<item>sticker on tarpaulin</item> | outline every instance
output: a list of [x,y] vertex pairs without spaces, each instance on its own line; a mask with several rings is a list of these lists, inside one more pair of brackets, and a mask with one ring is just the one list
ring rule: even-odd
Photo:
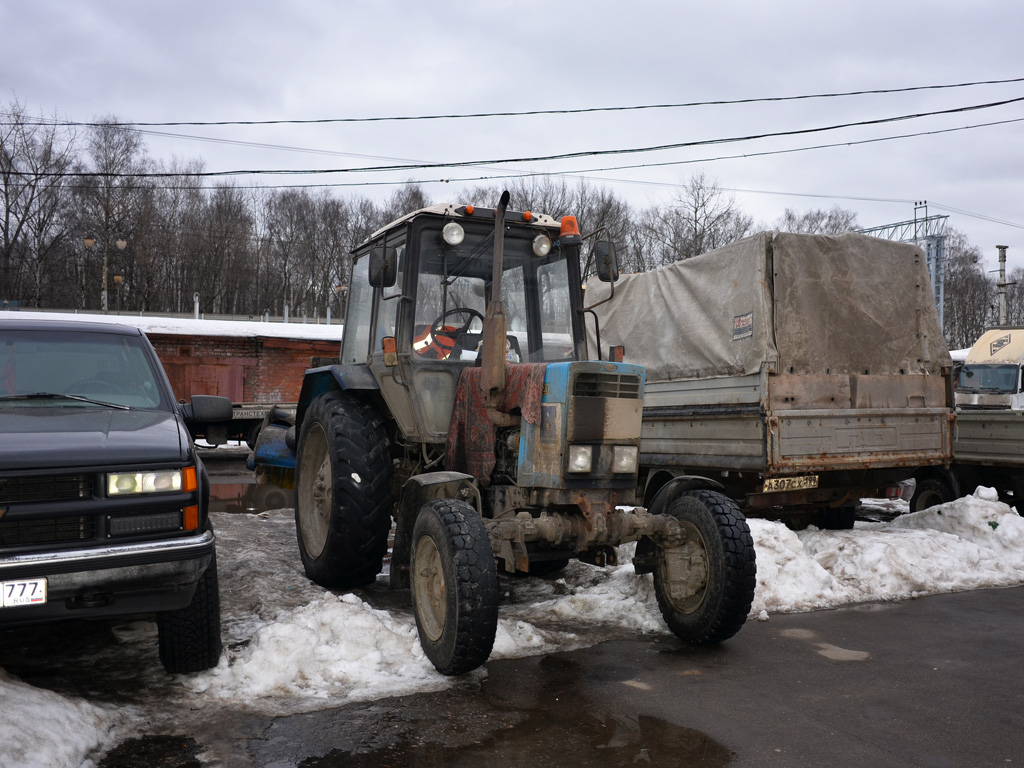
[[753,337],[753,312],[733,317],[733,328],[732,341]]

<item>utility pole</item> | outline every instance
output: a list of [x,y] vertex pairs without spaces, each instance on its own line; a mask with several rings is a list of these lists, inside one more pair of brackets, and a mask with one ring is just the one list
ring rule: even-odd
[[1004,326],[1008,324],[1007,310],[1006,288],[1016,283],[1008,283],[1006,280],[1006,253],[1008,246],[1002,245],[997,245],[999,266],[999,282],[997,283],[999,302],[999,325]]

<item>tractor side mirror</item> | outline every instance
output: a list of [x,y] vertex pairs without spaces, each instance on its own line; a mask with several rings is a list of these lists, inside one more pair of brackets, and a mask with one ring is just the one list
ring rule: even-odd
[[369,281],[371,286],[377,288],[391,287],[395,285],[397,278],[397,248],[389,246],[378,246],[371,249],[369,257]]
[[616,249],[613,242],[601,240],[594,243],[594,250],[595,266],[598,277],[601,281],[614,283],[619,277],[619,271],[616,256]]

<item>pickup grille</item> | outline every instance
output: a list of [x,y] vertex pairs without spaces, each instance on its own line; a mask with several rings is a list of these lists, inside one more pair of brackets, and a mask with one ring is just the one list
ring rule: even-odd
[[90,516],[61,516],[63,517],[23,520],[0,521],[0,546],[22,546],[88,540],[95,536],[95,525],[94,518]]
[[581,372],[575,378],[573,396],[610,398],[639,399],[640,395],[640,376],[635,374],[602,373],[592,372]]
[[92,497],[94,483],[92,474],[65,474],[61,475],[52,475],[0,478],[0,504],[35,502],[44,502],[74,500]]

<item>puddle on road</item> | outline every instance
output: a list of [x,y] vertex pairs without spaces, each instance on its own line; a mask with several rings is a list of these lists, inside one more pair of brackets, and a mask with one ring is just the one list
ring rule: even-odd
[[[605,711],[616,703],[615,684],[629,686],[636,671],[628,665],[586,664],[567,657],[552,656],[490,665],[488,678],[481,682],[480,695],[460,706],[457,698],[433,711],[427,720],[413,718],[402,727],[392,721],[376,734],[377,747],[363,751],[336,750],[299,762],[301,768],[471,768],[494,763],[505,768],[561,768],[649,766],[656,768],[723,768],[731,763],[734,753],[704,733],[648,715]],[[383,736],[388,730],[395,735],[391,740]],[[597,691],[589,686],[600,680]]]
[[242,513],[256,513],[273,509],[280,509],[294,506],[294,491],[270,485],[257,485],[253,482],[227,483],[211,482],[210,489],[211,494],[210,503],[211,510],[217,512]]
[[430,742],[404,742],[368,752],[333,751],[321,757],[307,759],[299,764],[303,768],[393,768],[419,767],[472,768],[486,764],[499,764],[506,768],[538,768],[542,766],[577,767],[606,766],[611,767],[643,765],[656,767],[721,768],[730,764],[732,753],[703,733],[648,716],[626,717],[570,706],[558,711],[546,710],[532,714],[522,723],[471,746],[452,747]]

